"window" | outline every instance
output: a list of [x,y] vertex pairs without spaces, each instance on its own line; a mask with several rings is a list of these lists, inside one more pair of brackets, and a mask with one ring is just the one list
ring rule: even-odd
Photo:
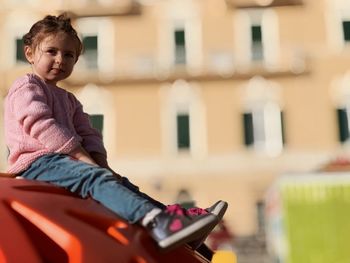
[[77,69],[83,72],[87,70],[97,71],[103,74],[105,73],[112,74],[115,70],[116,63],[115,48],[115,21],[110,17],[82,17],[75,20],[77,31],[81,33],[80,37],[84,46],[84,51],[80,59],[78,60]]
[[349,42],[350,40],[350,21],[344,21],[342,22],[343,30],[343,37],[345,42]]
[[203,65],[202,28],[203,24],[202,21],[201,10],[195,1],[163,1],[162,10],[158,17],[158,32],[159,48],[157,51],[157,59],[159,67],[166,74],[170,73],[169,71],[185,70],[191,73],[202,69]]
[[24,49],[23,51],[24,46],[23,42],[21,38],[17,38],[15,39],[16,53],[16,62],[27,62],[26,58],[24,54]]
[[102,114],[101,114],[94,114],[90,115],[90,121],[92,125],[95,129],[99,130],[102,135],[103,131],[104,117]]
[[280,106],[280,90],[278,84],[258,76],[256,76],[250,80],[246,87],[245,104],[245,108],[242,116],[244,132],[244,142],[247,147],[252,148],[258,152],[262,152],[268,155],[273,156],[280,154],[283,148],[285,142],[284,137],[284,119],[282,110]]
[[246,9],[238,10],[237,15],[235,18],[235,38],[236,46],[235,58],[239,64],[242,63],[249,65],[259,64],[259,66],[274,67],[272,68],[279,67],[281,56],[279,36],[279,26],[278,15],[275,10],[267,8],[248,8]]
[[350,122],[349,124],[350,117],[350,90],[348,84],[350,80],[350,70],[344,74],[334,79],[332,83],[332,91],[334,95],[333,98],[335,105],[335,112],[337,120],[338,132],[338,138],[340,142],[346,146],[350,143]]
[[252,58],[254,61],[263,59],[263,53],[262,34],[262,29],[261,25],[252,25],[251,28],[251,39],[252,47],[251,45],[252,53]]
[[278,83],[268,80],[260,76],[254,76],[244,87],[245,91],[244,100],[244,104],[245,104],[242,116],[244,135],[244,143],[247,147],[252,148],[258,152],[262,152],[271,156],[275,156],[281,153],[285,142],[284,135],[284,115],[281,108],[281,89]]
[[190,148],[190,119],[188,114],[184,114],[182,113],[177,115],[177,145],[179,150],[185,150]]
[[329,2],[328,9],[324,9],[326,10],[326,16],[331,19],[326,19],[327,24],[325,28],[327,29],[327,35],[328,41],[331,45],[330,47],[337,52],[342,52],[344,48],[349,49],[350,37],[350,6],[348,0],[333,0]]
[[82,40],[84,48],[83,58],[85,63],[85,66],[90,69],[97,69],[98,65],[98,39],[96,35],[92,36],[84,36]]
[[192,158],[199,159],[204,158],[207,154],[207,142],[205,109],[203,100],[201,95],[201,91],[196,83],[189,83],[184,80],[176,80],[173,84],[164,84],[160,93],[161,99],[161,104],[162,144],[163,152],[170,157],[181,158]]
[[178,64],[186,64],[186,47],[185,34],[185,30],[183,29],[176,29],[174,32],[175,50],[175,63]]
[[284,142],[283,115],[278,106],[271,103],[272,104],[267,104],[263,107],[259,109],[255,109],[252,111],[243,113],[244,137],[244,143],[248,146],[252,146],[258,150],[264,151],[273,155],[280,152],[282,150]]

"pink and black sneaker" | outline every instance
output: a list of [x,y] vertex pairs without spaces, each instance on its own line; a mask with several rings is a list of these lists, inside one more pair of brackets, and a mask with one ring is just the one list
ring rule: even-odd
[[184,209],[174,206],[172,207],[168,207],[153,218],[153,219],[146,227],[152,237],[157,243],[162,250],[169,250],[183,244],[188,244],[202,237],[217,225],[218,221],[216,216],[210,213],[198,215],[187,215]]
[[[167,206],[167,209],[172,210],[176,210],[176,209],[180,210],[182,209],[188,216],[193,217],[210,214],[215,216],[217,218],[217,222],[221,221],[228,207],[228,203],[224,201],[220,200],[210,207],[205,209],[197,207],[195,207],[187,209],[182,208],[179,204],[176,204]],[[208,232],[204,233],[204,235],[197,239],[187,243],[190,245],[192,249],[196,249],[200,247],[216,225],[215,223],[211,228],[207,228]]]

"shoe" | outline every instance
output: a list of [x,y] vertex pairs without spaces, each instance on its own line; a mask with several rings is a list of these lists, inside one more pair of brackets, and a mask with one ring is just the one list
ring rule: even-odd
[[152,219],[150,223],[146,227],[151,236],[156,242],[162,251],[169,250],[183,244],[189,243],[198,239],[204,235],[218,223],[217,217],[214,215],[209,213],[201,215],[194,216],[190,216],[186,215],[184,209],[165,209]]
[[[177,204],[172,205],[168,205],[166,209],[169,211],[183,211],[189,216],[196,216],[208,214],[212,214],[216,216],[219,223],[219,221],[221,221],[228,207],[228,203],[224,201],[220,200],[210,207],[205,209],[197,207],[195,207],[187,209],[182,208],[181,205]],[[208,236],[214,228],[216,225],[209,229],[208,227],[208,232],[199,238],[187,244],[194,250],[196,250],[200,248]]]
[[[190,208],[186,210],[186,213],[191,216],[196,216],[208,214],[212,214],[216,216],[219,223],[221,221],[228,207],[228,203],[224,201],[220,200],[210,207],[205,209],[200,208],[196,207]],[[210,229],[208,229],[208,232],[200,238],[189,243],[192,249],[196,250],[197,249],[202,245],[215,226],[214,226]]]

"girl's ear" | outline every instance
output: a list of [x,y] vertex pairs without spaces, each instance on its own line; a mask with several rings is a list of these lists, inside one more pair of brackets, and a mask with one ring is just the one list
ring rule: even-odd
[[34,56],[33,52],[34,53],[31,47],[29,46],[25,46],[24,49],[24,53],[26,58],[30,64],[33,64],[34,60]]

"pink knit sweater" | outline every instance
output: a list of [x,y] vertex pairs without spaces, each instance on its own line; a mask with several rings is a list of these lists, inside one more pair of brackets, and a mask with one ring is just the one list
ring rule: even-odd
[[67,154],[80,145],[88,152],[98,152],[106,155],[106,151],[103,145],[102,138],[99,132],[91,127],[88,115],[84,113],[81,103],[76,99],[74,95],[56,86],[49,85],[33,74],[29,74],[17,79],[11,87],[5,100],[4,109],[5,113],[4,117],[5,135],[6,143],[9,150],[8,163],[8,173],[18,173],[28,168],[33,161],[42,156],[51,153],[60,153]]

